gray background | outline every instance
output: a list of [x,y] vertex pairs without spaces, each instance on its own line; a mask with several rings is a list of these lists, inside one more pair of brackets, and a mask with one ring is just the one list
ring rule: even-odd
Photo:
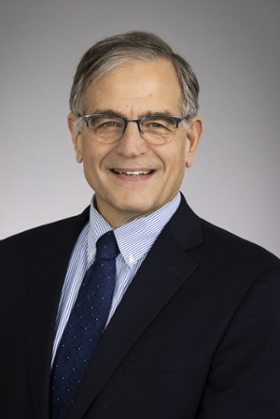
[[279,176],[280,144],[279,140],[280,64],[280,0],[137,0],[1,0],[0,11],[0,89],[1,95],[0,130],[1,134],[0,189],[1,202],[0,239],[37,225],[79,213],[89,203],[92,193],[83,177],[82,166],[76,164],[66,124],[69,92],[76,66],[82,54],[95,42],[106,36],[133,29],[153,31],[163,37],[178,52],[188,59],[196,71],[201,87],[200,114],[204,120],[206,129],[193,168],[187,171],[182,188],[192,208],[203,218],[263,246],[280,256],[279,232],[280,228],[279,205],[280,187]]

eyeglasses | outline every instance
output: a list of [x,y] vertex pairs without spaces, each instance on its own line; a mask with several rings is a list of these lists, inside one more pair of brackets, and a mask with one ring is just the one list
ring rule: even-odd
[[161,145],[169,143],[173,138],[180,122],[189,118],[190,117],[184,117],[182,118],[170,116],[160,116],[156,115],[148,116],[137,119],[128,119],[109,114],[94,114],[90,115],[82,116],[88,127],[93,140],[100,143],[109,144],[117,142],[121,139],[126,129],[129,122],[134,122],[137,124],[140,135],[147,143],[154,145]]

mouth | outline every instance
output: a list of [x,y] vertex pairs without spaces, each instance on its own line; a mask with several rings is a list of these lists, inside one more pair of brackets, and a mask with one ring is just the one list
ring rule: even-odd
[[149,175],[154,172],[152,171],[154,170],[126,170],[111,169],[112,171],[113,172],[120,175],[124,175],[132,177],[144,176]]

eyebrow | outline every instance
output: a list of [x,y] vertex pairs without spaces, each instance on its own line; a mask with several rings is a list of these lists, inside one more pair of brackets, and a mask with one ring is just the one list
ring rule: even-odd
[[[90,115],[97,114],[104,114],[117,116],[128,119],[126,115],[123,113],[114,109],[103,109],[97,108],[99,109],[95,109]],[[148,110],[145,112],[140,114],[138,117],[139,118],[150,116],[174,116],[169,110],[155,111]]]

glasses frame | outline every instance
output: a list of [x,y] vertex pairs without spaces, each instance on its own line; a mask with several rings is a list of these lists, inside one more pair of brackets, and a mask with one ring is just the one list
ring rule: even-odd
[[[138,130],[141,136],[145,133],[141,130],[141,128],[140,124],[143,120],[156,119],[157,117],[160,118],[172,119],[175,121],[176,125],[175,129],[177,129],[180,122],[184,120],[188,120],[190,116],[181,117],[183,118],[166,115],[151,115],[142,117],[138,119],[129,119],[113,114],[89,114],[91,115],[86,115],[82,116],[82,118],[86,123],[87,127],[89,127],[89,120],[94,117],[108,117],[113,118],[113,117],[121,119],[124,123],[124,128],[122,132],[122,136],[124,134],[126,129],[129,122],[134,122],[137,124]],[[146,141],[146,140],[143,136],[142,138]],[[172,141],[173,137],[172,139],[169,141]]]

